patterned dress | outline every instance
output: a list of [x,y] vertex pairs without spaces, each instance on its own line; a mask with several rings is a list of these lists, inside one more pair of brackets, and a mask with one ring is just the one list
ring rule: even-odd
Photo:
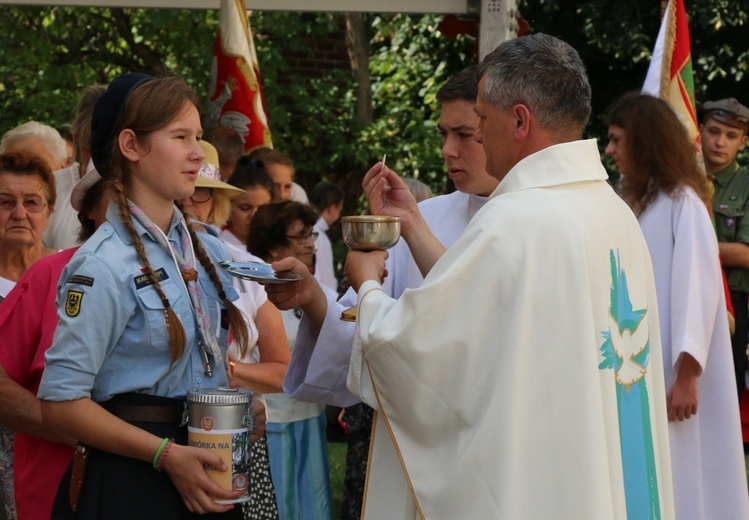
[[249,520],[278,520],[279,517],[274,487],[271,479],[266,438],[265,435],[251,446],[251,477],[250,481],[251,491],[251,500],[243,505],[244,519]]

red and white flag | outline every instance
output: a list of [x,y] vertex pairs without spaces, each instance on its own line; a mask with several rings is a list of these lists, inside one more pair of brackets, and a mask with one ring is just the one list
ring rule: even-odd
[[668,0],[653,53],[652,60],[641,92],[662,98],[671,106],[687,129],[690,137],[697,145],[699,141],[699,134],[695,99],[690,40],[685,6],[683,0]]
[[245,6],[243,0],[221,0],[220,13],[220,20],[211,67],[211,77],[208,107],[205,118],[207,126],[225,126],[236,130],[244,140],[246,153],[261,146],[272,147],[271,135],[269,129],[262,89],[262,83],[254,44]]

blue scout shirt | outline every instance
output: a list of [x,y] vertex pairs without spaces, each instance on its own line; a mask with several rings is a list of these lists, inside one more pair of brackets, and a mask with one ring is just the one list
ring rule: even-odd
[[[206,376],[201,358],[193,310],[176,262],[140,223],[133,222],[144,245],[147,257],[159,280],[164,293],[185,329],[186,353],[172,365],[163,305],[155,289],[143,271],[143,267],[116,205],[111,203],[106,214],[108,219],[76,253],[63,271],[58,286],[58,324],[52,346],[46,353],[46,365],[38,393],[40,399],[60,401],[89,397],[96,402],[103,402],[118,394],[132,392],[184,399],[190,388],[227,385],[225,359],[213,360],[213,377]],[[211,327],[224,351],[227,345],[228,325],[223,304],[207,273],[196,260],[205,307],[210,315]],[[200,240],[214,263],[231,258],[226,246],[215,237],[200,232]],[[181,242],[178,228],[181,216],[176,207],[167,236],[173,248],[181,252]],[[228,274],[217,268],[229,300],[237,299]]]

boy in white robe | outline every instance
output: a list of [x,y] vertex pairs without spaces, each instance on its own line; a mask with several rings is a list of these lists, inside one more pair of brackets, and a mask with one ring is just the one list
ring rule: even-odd
[[[304,311],[283,389],[290,396],[301,401],[320,402],[340,406],[350,406],[359,402],[360,398],[347,391],[346,382],[356,324],[340,320],[341,312],[356,303],[356,292],[350,289],[340,301],[324,296],[314,283],[310,288],[305,287],[301,293],[295,288],[282,285],[266,288],[272,301],[283,309],[299,307]],[[457,74],[439,90],[437,97],[441,104],[441,115],[438,127],[443,139],[442,153],[449,175],[458,190],[450,194],[434,197],[418,204],[424,218],[441,243],[448,247],[458,239],[468,222],[485,203],[498,184],[497,180],[486,173],[484,148],[473,140],[473,134],[479,123],[473,108],[477,91],[476,68],[474,64]],[[384,283],[383,289],[395,299],[408,288],[418,287],[424,278],[413,259],[405,241],[400,241],[389,253],[387,268],[389,274]],[[282,302],[290,302],[291,307],[284,306]]]

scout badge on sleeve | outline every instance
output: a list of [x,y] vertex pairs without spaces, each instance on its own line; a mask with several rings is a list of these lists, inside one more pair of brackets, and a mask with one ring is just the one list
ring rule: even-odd
[[81,306],[82,299],[84,295],[83,293],[79,291],[69,290],[67,296],[65,306],[65,311],[68,317],[75,317],[79,314]]

